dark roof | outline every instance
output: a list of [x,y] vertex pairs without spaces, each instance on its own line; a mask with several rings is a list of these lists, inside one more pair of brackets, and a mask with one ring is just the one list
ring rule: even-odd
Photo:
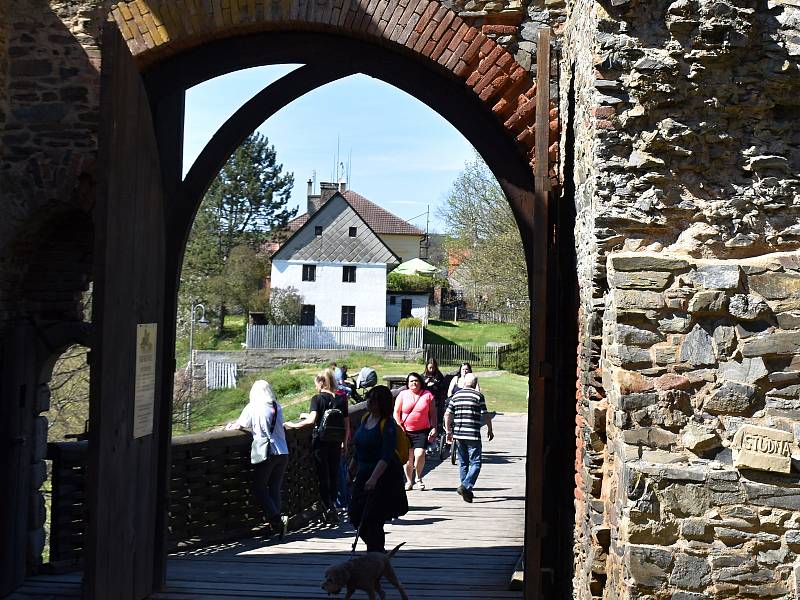
[[[352,190],[348,190],[341,194],[369,226],[372,230],[379,234],[392,234],[423,235],[424,232],[406,221],[379,206]],[[305,213],[288,222],[289,229],[293,231],[298,229],[307,222],[309,213]]]
[[[302,226],[287,240],[273,256],[273,260],[299,260],[319,262],[358,263],[366,263],[395,265],[399,263],[399,259],[346,200],[338,193],[333,196]],[[322,235],[316,235],[315,230],[316,225],[322,227]],[[356,228],[356,237],[350,237],[350,228]]]

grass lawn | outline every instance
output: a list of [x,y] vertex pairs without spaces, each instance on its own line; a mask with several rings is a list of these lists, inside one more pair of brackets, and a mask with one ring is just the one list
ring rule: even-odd
[[[227,315],[225,319],[222,334],[217,338],[216,333],[216,326],[201,327],[195,324],[193,334],[193,345],[195,350],[215,350],[228,351],[241,350],[246,336],[246,319],[244,315]],[[188,364],[188,336],[176,339],[176,363],[180,368]]]
[[486,399],[488,410],[503,413],[527,413],[527,403],[528,381],[527,377],[505,372],[499,377],[480,377],[482,373],[478,372],[480,387]]
[[[327,364],[310,365],[290,365],[249,375],[241,379],[236,389],[210,391],[206,396],[196,399],[193,408],[191,433],[209,430],[236,419],[247,402],[250,387],[256,379],[265,379],[270,382],[283,408],[285,420],[295,420],[300,413],[308,411],[309,401],[315,392],[313,376]],[[482,377],[478,370],[482,389],[486,396],[489,409],[498,412],[526,412],[527,378],[504,372],[498,377]],[[424,366],[420,363],[392,362],[378,356],[366,353],[354,353],[338,361],[340,365],[346,364],[350,375],[354,378],[362,367],[369,366],[376,370],[380,382],[383,375],[405,375],[412,370],[421,372]],[[180,425],[176,425],[174,433],[178,435],[188,432]]]
[[431,320],[425,329],[423,342],[429,344],[451,344],[484,346],[488,342],[496,342],[511,343],[513,334],[517,329],[517,325],[500,323],[483,323],[461,322],[439,321]]

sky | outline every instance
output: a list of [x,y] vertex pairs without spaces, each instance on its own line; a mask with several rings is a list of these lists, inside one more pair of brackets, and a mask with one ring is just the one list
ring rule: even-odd
[[[316,89],[283,108],[260,126],[257,131],[268,137],[285,172],[293,172],[295,179],[290,205],[300,207],[298,215],[306,211],[307,180],[316,175],[317,183],[333,180],[337,147],[341,163],[350,163],[348,188],[425,230],[426,214],[430,206],[430,232],[443,232],[443,224],[436,214],[456,177],[475,154],[471,144],[454,128],[434,111],[408,94],[381,81],[362,75],[354,75]],[[275,65],[242,70],[210,80],[187,91],[184,151],[184,174],[217,129],[243,104],[267,85],[294,69],[298,65]]]

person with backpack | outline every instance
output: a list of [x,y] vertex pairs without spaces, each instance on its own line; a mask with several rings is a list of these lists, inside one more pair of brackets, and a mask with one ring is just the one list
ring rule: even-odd
[[335,381],[330,368],[318,373],[315,377],[316,394],[311,399],[309,413],[296,423],[287,423],[287,428],[300,428],[313,425],[312,442],[312,454],[315,462],[318,478],[321,505],[325,521],[331,524],[338,524],[339,518],[336,506],[340,460],[350,434],[349,427],[348,402],[346,396],[337,394]]
[[406,379],[406,390],[401,391],[396,398],[394,409],[394,418],[401,428],[407,433],[412,445],[405,467],[406,481],[405,490],[411,490],[414,486],[414,473],[416,470],[416,482],[421,490],[425,490],[426,486],[422,478],[425,461],[425,452],[428,442],[435,439],[437,422],[436,403],[430,391],[426,390],[423,377],[415,372],[411,372]]
[[251,462],[254,466],[254,493],[273,531],[277,532],[281,541],[288,529],[288,516],[281,516],[281,496],[283,480],[288,464],[288,447],[285,435],[282,408],[268,382],[264,380],[258,380],[252,385],[249,396],[249,402],[242,411],[238,419],[227,424],[226,430],[245,430],[251,432],[253,439],[251,447]]
[[[408,513],[408,502],[403,483],[404,478],[398,448],[398,437],[402,433],[392,417],[393,396],[386,386],[380,385],[370,389],[366,394],[367,412],[353,438],[354,445],[355,477],[349,512],[350,521],[358,530],[359,537],[366,543],[368,552],[385,552],[385,539],[384,524],[388,521]],[[400,452],[407,458],[406,445]]]

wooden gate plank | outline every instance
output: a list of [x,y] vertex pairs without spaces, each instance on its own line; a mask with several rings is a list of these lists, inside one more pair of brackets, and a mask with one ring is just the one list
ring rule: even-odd
[[[153,434],[133,439],[137,323],[158,323],[156,374],[157,382],[163,358],[160,341],[162,333],[164,269],[163,199],[157,149],[147,95],[137,69],[116,27],[110,23],[104,30],[104,59],[102,76],[100,158],[98,194],[94,314],[97,336],[93,353],[89,472],[90,523],[87,544],[87,596],[91,598],[114,598],[137,600],[145,597],[153,590],[156,513],[156,482],[159,428],[154,418]],[[161,398],[156,384],[154,411],[158,415]]]

